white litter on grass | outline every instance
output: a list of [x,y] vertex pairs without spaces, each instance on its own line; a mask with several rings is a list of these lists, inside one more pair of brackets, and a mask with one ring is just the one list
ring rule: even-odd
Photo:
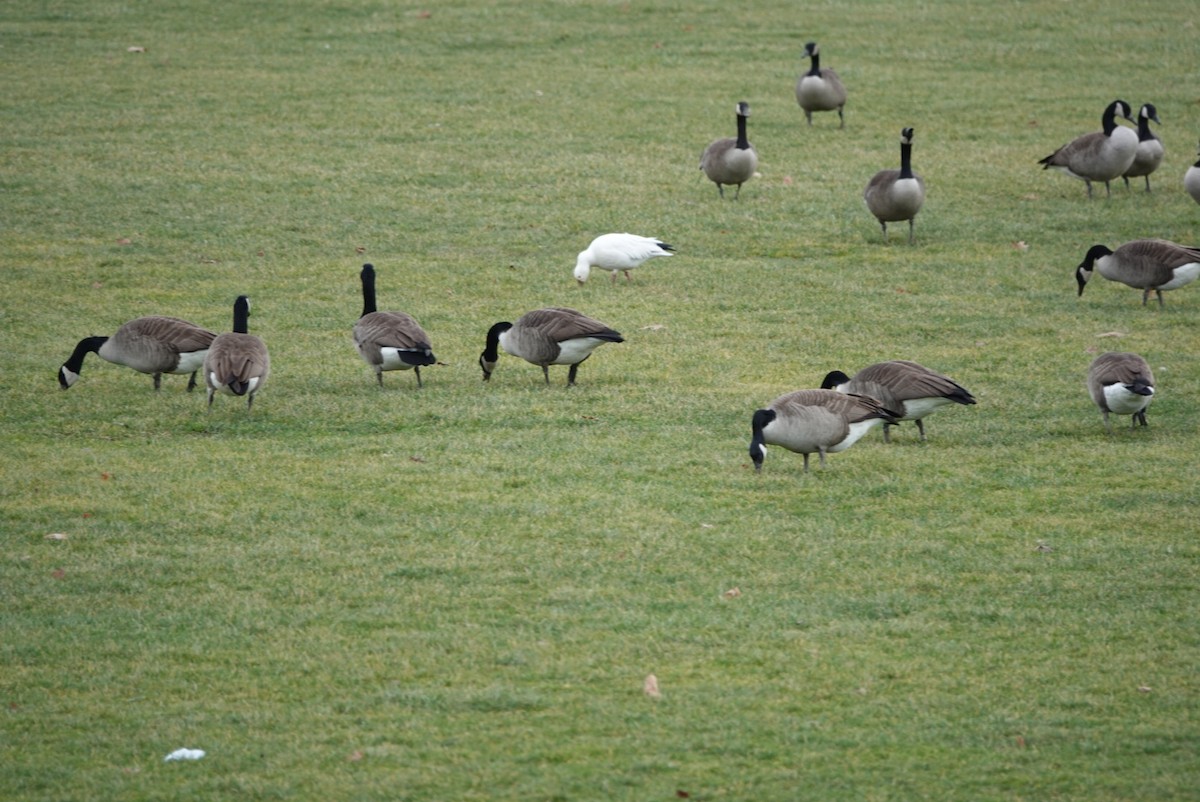
[[183,760],[199,760],[205,756],[205,751],[200,749],[180,748],[167,755],[164,759],[164,762]]

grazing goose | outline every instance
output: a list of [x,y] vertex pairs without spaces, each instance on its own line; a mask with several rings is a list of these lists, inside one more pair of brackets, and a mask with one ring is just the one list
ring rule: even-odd
[[205,356],[216,334],[182,319],[163,316],[145,316],[123,324],[112,337],[97,336],[85,338],[78,343],[71,356],[59,369],[58,380],[62,390],[69,389],[79,378],[86,353],[94,352],[107,361],[129,367],[139,372],[153,375],[153,388],[159,391],[162,373],[179,374],[191,374],[186,390],[191,391],[196,385],[196,371],[201,368]]
[[[912,361],[894,360],[868,366],[851,377],[840,371],[831,371],[822,382],[821,388],[865,395],[877,399],[884,407],[902,412],[897,421],[915,421],[922,441],[927,440],[922,419],[946,404],[975,405],[977,400],[967,390],[948,377]],[[889,430],[895,423],[889,421],[884,424],[884,441],[889,442]]]
[[625,341],[619,332],[573,309],[562,307],[548,307],[526,313],[514,323],[498,322],[489,329],[484,350],[479,360],[485,382],[489,380],[498,360],[498,345],[507,353],[542,367],[546,383],[549,384],[548,365],[569,365],[568,386],[574,385],[579,364],[588,358],[597,347],[609,342],[618,343]]
[[1161,139],[1149,129],[1149,120],[1161,125],[1155,106],[1151,104],[1145,104],[1139,109],[1138,120],[1138,144],[1133,162],[1123,174],[1125,185],[1129,188],[1129,177],[1145,176],[1146,192],[1150,191],[1149,175],[1159,168],[1165,152]]
[[630,271],[650,259],[662,256],[673,256],[674,247],[658,239],[626,233],[612,233],[599,236],[592,240],[587,249],[579,253],[573,275],[581,285],[588,280],[591,268],[596,267],[610,272],[611,281],[615,283],[618,272],[623,272],[627,280],[630,281]]
[[766,454],[766,445],[776,445],[804,455],[804,471],[809,472],[809,454],[818,453],[821,466],[825,465],[825,454],[839,452],[848,448],[881,421],[898,422],[900,415],[883,407],[877,400],[866,396],[841,393],[826,389],[793,391],[772,401],[767,408],[756,410],[752,417],[752,437],[749,450],[756,472],[760,471]]
[[266,345],[256,336],[248,334],[249,299],[243,294],[237,298],[234,305],[232,333],[222,333],[215,338],[204,360],[203,369],[206,381],[208,406],[210,410],[216,392],[247,397],[247,411],[251,408],[255,394],[261,389],[269,374],[270,360]]
[[1147,426],[1145,412],[1153,398],[1155,381],[1148,363],[1139,354],[1111,352],[1096,357],[1089,367],[1087,385],[1092,400],[1100,409],[1106,427],[1111,431],[1110,414],[1131,415],[1131,429],[1139,423]]
[[737,185],[735,199],[739,198],[741,185],[754,175],[758,161],[757,153],[748,140],[746,131],[747,119],[750,115],[750,105],[744,101],[738,103],[736,109],[737,137],[717,139],[710,144],[701,155],[700,168],[718,187],[719,194],[723,199],[723,185]]
[[819,65],[819,49],[816,42],[810,42],[806,44],[803,56],[811,58],[811,68],[798,78],[795,88],[795,95],[798,103],[804,112],[809,125],[812,126],[812,112],[837,110],[840,122],[839,128],[844,128],[844,116],[843,111],[847,96],[846,90],[840,78],[834,70],[827,68],[822,69]]
[[1189,195],[1198,203],[1200,203],[1200,160],[1198,160],[1185,172],[1184,181],[1184,186]]
[[379,387],[383,387],[382,372],[394,370],[414,370],[419,388],[423,386],[420,375],[420,367],[437,364],[427,335],[415,319],[404,312],[376,311],[375,270],[372,264],[364,264],[361,273],[363,300],[363,314],[353,327],[353,338],[360,356],[375,370]]
[[1127,242],[1113,251],[1099,243],[1089,249],[1083,261],[1076,269],[1078,296],[1082,295],[1084,289],[1094,270],[1106,279],[1123,283],[1131,287],[1143,290],[1143,305],[1145,306],[1151,291],[1155,291],[1161,308],[1164,306],[1162,292],[1179,288],[1200,277],[1200,248],[1185,246],[1161,239],[1144,239]]
[[923,205],[925,191],[924,180],[911,170],[911,155],[913,135],[913,128],[903,128],[901,134],[901,166],[900,170],[890,169],[877,172],[869,181],[864,191],[864,199],[869,210],[880,222],[886,242],[888,242],[887,223],[907,220],[909,224],[909,244],[914,242],[914,218]]
[[1104,181],[1107,194],[1111,197],[1110,181],[1125,173],[1134,160],[1138,144],[1138,136],[1134,130],[1116,124],[1115,119],[1118,115],[1132,123],[1130,106],[1124,101],[1119,99],[1109,104],[1102,116],[1103,131],[1089,133],[1076,138],[1038,162],[1045,169],[1056,169],[1085,182],[1089,198],[1093,198],[1091,181]]

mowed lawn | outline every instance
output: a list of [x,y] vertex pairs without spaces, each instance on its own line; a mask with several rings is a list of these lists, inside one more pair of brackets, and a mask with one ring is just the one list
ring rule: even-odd
[[[7,800],[1179,800],[1200,798],[1200,490],[1200,282],[1143,308],[1140,292],[1096,276],[1079,298],[1073,273],[1089,246],[1153,237],[1200,244],[1200,208],[1181,188],[1200,136],[1200,52],[1194,3],[1031,2],[445,2],[133,3],[14,0],[0,7],[0,355],[0,612],[0,798]],[[773,447],[757,475],[748,455],[751,413],[783,393],[886,359],[911,359],[954,377],[979,400],[928,417],[926,442],[905,422],[885,445],[879,430],[805,475],[801,456]],[[228,332],[237,295],[251,297],[250,330],[269,345],[273,373],[254,403],[185,391],[186,377],[152,378],[89,355],[77,385],[63,393],[54,374],[79,340],[158,313]],[[1114,98],[1157,105],[1167,155],[1147,194],[1140,178],[1089,201],[1082,182],[1040,169],[1037,160],[1089,130]],[[575,307],[623,333],[580,366],[578,384],[506,355],[486,385],[477,362],[488,326],[549,304]],[[382,390],[350,341],[364,262],[377,266],[380,308],[410,312],[428,331],[441,366],[385,374]],[[1147,428],[1106,427],[1083,387],[1089,362],[1108,349],[1142,353],[1159,380]],[[899,222],[888,246],[860,196],[874,171],[899,166],[899,132],[915,128],[913,162],[929,190],[911,247]],[[582,287],[571,278],[576,255],[598,233],[657,235],[678,249],[613,284],[600,270]],[[734,105],[747,100],[760,174],[725,201],[696,167],[703,147],[734,132]],[[843,130],[830,112],[806,125],[792,93],[808,40],[850,88]],[[179,747],[205,750],[199,761],[163,761]]]

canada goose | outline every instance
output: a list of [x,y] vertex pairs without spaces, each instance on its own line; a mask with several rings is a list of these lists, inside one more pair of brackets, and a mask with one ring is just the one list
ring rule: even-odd
[[1076,138],[1038,162],[1045,169],[1053,168],[1084,181],[1087,187],[1088,197],[1092,197],[1091,181],[1104,181],[1107,194],[1111,197],[1110,181],[1123,174],[1133,162],[1137,151],[1138,137],[1134,130],[1116,124],[1115,119],[1117,115],[1131,122],[1131,109],[1125,101],[1118,99],[1109,104],[1102,116],[1103,131],[1089,133]]
[[816,42],[810,42],[806,44],[803,56],[811,58],[811,68],[798,78],[795,88],[795,95],[799,106],[803,109],[809,125],[812,126],[812,111],[837,111],[840,122],[839,128],[844,128],[844,118],[843,111],[847,96],[846,90],[838,74],[832,69],[819,67],[819,49]]
[[[974,405],[977,401],[967,390],[948,377],[912,361],[894,360],[870,365],[851,377],[840,371],[831,371],[822,382],[821,388],[866,395],[876,399],[885,407],[902,413],[898,421],[915,421],[922,441],[927,440],[922,419],[943,406],[951,403]],[[889,429],[894,423],[884,422],[884,442],[889,442]]]
[[1184,186],[1189,195],[1198,203],[1200,203],[1200,160],[1198,160],[1185,172],[1184,181]]
[[710,144],[701,155],[700,168],[708,178],[717,184],[720,197],[723,197],[723,185],[737,185],[735,199],[739,198],[741,185],[754,175],[758,161],[757,153],[748,140],[746,131],[747,119],[750,115],[750,105],[744,101],[738,103],[736,109],[737,137],[717,139]]
[[1129,177],[1145,176],[1146,192],[1150,191],[1149,175],[1158,169],[1163,159],[1165,150],[1160,138],[1149,129],[1149,120],[1161,125],[1155,106],[1151,104],[1145,104],[1139,109],[1138,120],[1138,144],[1133,162],[1123,174],[1125,185],[1129,187]]
[[1139,424],[1147,426],[1145,411],[1153,399],[1155,381],[1148,363],[1139,355],[1132,353],[1109,352],[1096,357],[1089,367],[1087,385],[1092,400],[1100,409],[1106,427],[1111,431],[1110,414],[1131,415],[1131,428]]
[[619,332],[573,309],[562,307],[548,307],[526,313],[514,323],[498,322],[489,329],[484,350],[479,360],[485,382],[489,380],[498,360],[497,346],[502,347],[505,352],[542,367],[546,383],[549,384],[548,365],[569,365],[568,386],[574,385],[579,364],[588,358],[596,348],[608,342],[619,343],[624,341]]
[[248,334],[249,299],[243,294],[237,298],[234,305],[232,333],[222,333],[215,338],[204,360],[203,369],[206,381],[208,406],[210,410],[216,391],[231,395],[247,397],[247,410],[250,410],[255,395],[264,385],[269,373],[270,361],[266,345],[256,336]]
[[880,222],[886,242],[888,242],[887,223],[907,220],[909,224],[909,244],[914,243],[914,218],[923,205],[925,190],[923,178],[911,170],[911,155],[913,135],[913,128],[903,128],[901,134],[901,169],[885,169],[876,173],[867,184],[863,196],[869,210]]
[[674,247],[658,239],[626,233],[610,233],[595,237],[586,250],[579,253],[573,275],[580,284],[587,282],[592,267],[610,271],[611,281],[615,283],[618,272],[623,272],[628,282],[630,279],[630,271],[650,259],[662,256],[673,256]]
[[766,408],[756,410],[752,417],[752,437],[749,450],[756,472],[761,470],[767,444],[776,445],[804,455],[804,471],[809,472],[809,454],[818,453],[821,466],[825,465],[825,454],[843,451],[851,446],[875,425],[883,421],[898,422],[900,415],[887,409],[874,399],[863,395],[841,393],[826,389],[793,391],[772,401]]
[[63,390],[69,389],[79,378],[86,353],[94,352],[107,361],[129,367],[139,372],[153,375],[153,388],[159,391],[162,373],[183,375],[190,374],[187,390],[191,391],[196,385],[196,375],[216,334],[179,318],[160,316],[145,316],[124,323],[112,337],[95,336],[80,340],[71,356],[58,370],[58,381]]
[[382,372],[394,370],[414,370],[419,388],[423,386],[420,375],[420,367],[437,364],[427,335],[414,318],[404,312],[376,311],[375,270],[372,264],[364,264],[361,273],[363,300],[363,314],[353,327],[353,338],[361,358],[374,369],[379,386],[383,387]]
[[1164,306],[1162,292],[1179,288],[1195,280],[1200,274],[1200,248],[1185,246],[1161,239],[1143,239],[1127,242],[1113,251],[1099,243],[1089,249],[1083,261],[1076,269],[1078,296],[1082,295],[1084,289],[1095,269],[1106,279],[1123,283],[1131,287],[1143,290],[1143,305],[1145,306],[1151,291],[1155,291],[1161,308]]

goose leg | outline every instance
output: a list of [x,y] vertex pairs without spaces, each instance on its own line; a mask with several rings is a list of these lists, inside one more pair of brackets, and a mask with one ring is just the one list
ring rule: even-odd
[[414,366],[414,371],[418,385],[419,390],[423,385],[420,374],[419,366]]
[[926,437],[924,428],[923,423],[921,419],[917,419],[915,422],[919,431],[921,441],[924,442],[926,441]]
[[190,376],[189,381],[187,385],[187,392],[192,392],[197,385],[196,375],[197,377],[197,371],[193,371]]
[[548,365],[542,365],[542,368],[546,385],[549,386]]
[[890,443],[890,429],[892,424],[885,422],[883,426],[883,438],[885,443]]
[[158,372],[153,374],[153,385],[155,392],[160,390],[162,372]]
[[839,106],[838,111],[839,119],[840,123],[839,128],[844,130],[844,119],[843,108]]
[[881,226],[885,242],[885,244],[889,244],[890,242],[887,230],[886,222],[881,221]]
[[910,218],[908,222],[909,222],[909,243],[910,245],[914,244],[914,234],[915,218]]

